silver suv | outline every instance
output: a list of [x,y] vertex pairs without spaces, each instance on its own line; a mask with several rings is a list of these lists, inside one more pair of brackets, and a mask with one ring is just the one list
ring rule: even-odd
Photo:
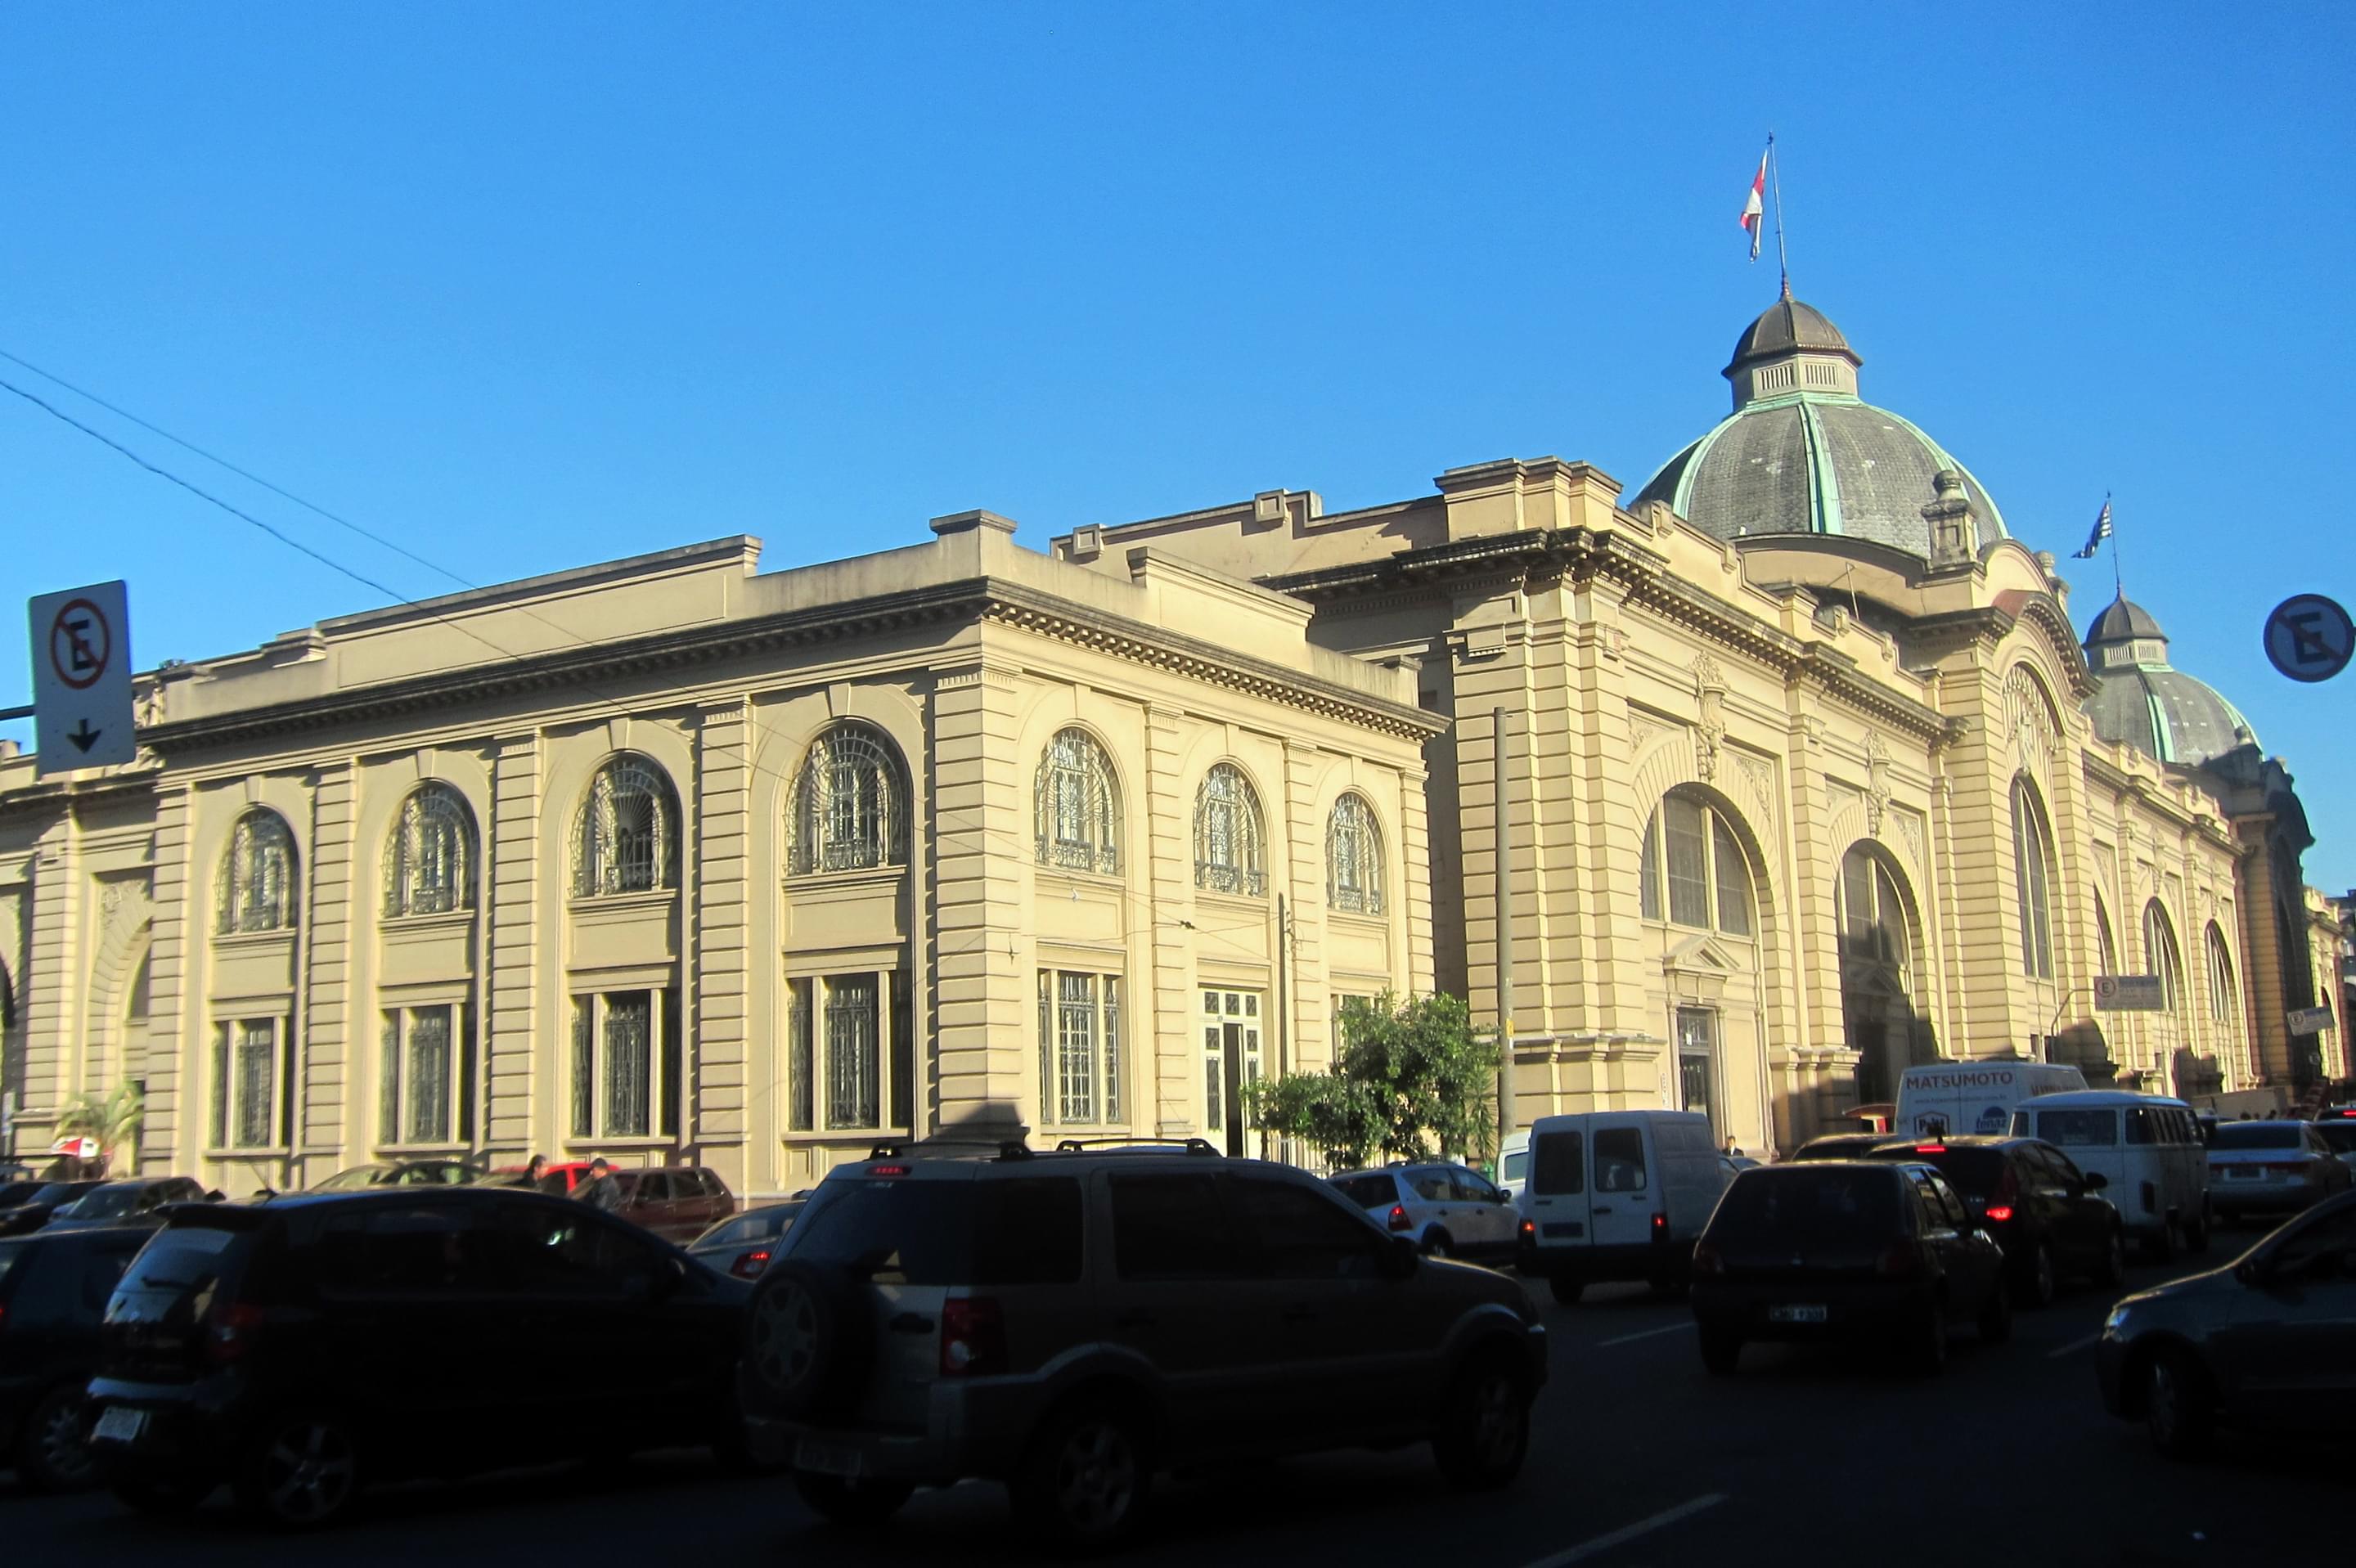
[[1513,1263],[1518,1251],[1519,1215],[1511,1198],[1478,1172],[1451,1162],[1427,1162],[1340,1173],[1328,1179],[1333,1186],[1391,1233],[1408,1236],[1425,1254],[1500,1264]]
[[1500,1488],[1517,1475],[1527,1445],[1528,1406],[1546,1376],[1545,1336],[1520,1284],[1478,1267],[1422,1258],[1323,1182],[1290,1167],[1223,1157],[1200,1139],[1157,1147],[1002,1149],[993,1157],[959,1157],[941,1147],[892,1145],[829,1174],[763,1277],[747,1314],[742,1390],[755,1454],[790,1467],[804,1499],[837,1523],[879,1523],[919,1485],[1001,1479],[1042,1544],[1077,1550],[1110,1545],[1133,1529],[1156,1471],[1206,1457],[1431,1442],[1442,1474],[1463,1488]]

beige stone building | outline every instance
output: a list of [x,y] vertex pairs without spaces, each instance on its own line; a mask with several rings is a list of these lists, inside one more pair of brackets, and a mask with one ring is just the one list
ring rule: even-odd
[[[18,1147],[40,1150],[68,1094],[137,1081],[152,1107],[139,1161],[231,1185],[304,1183],[367,1158],[455,1151],[702,1160],[744,1191],[789,1191],[882,1134],[980,1125],[1066,1134],[1199,1134],[1242,1150],[1241,1083],[1329,1060],[1339,997],[1443,989],[1495,1019],[1500,926],[1513,942],[1515,1110],[1692,1105],[1744,1148],[1784,1147],[1890,1094],[1900,1068],[1938,1057],[2035,1056],[2188,1094],[2346,1077],[2344,1034],[2292,1038],[2286,1014],[2329,991],[2333,955],[2299,870],[2310,837],[2290,778],[2222,697],[2170,667],[2157,622],[2122,599],[2078,637],[2053,559],[2018,540],[1972,473],[1905,420],[1859,400],[1859,357],[1824,316],[1786,298],[1746,329],[1727,368],[1735,411],[1632,494],[1588,464],[1511,459],[1448,470],[1430,495],[1329,516],[1307,491],[1070,533],[1033,552],[987,512],[937,520],[928,545],[770,574],[736,539],[335,621],[145,679],[140,764],[40,782],[27,759],[0,760],[0,975]],[[2098,1010],[2097,976],[2158,975],[2162,1012]]]

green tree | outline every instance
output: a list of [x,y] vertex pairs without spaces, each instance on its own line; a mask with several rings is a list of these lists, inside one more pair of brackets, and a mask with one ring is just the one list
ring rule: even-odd
[[89,1137],[97,1141],[102,1154],[98,1163],[102,1171],[115,1163],[117,1155],[129,1155],[135,1146],[144,1124],[145,1097],[137,1087],[126,1081],[103,1096],[87,1093],[76,1093],[62,1105],[54,1130],[58,1137]]
[[1256,1126],[1309,1143],[1338,1165],[1362,1165],[1373,1154],[1411,1159],[1447,1156],[1483,1161],[1493,1155],[1494,1085],[1498,1057],[1494,1034],[1475,1033],[1467,1003],[1446,994],[1398,1000],[1387,991],[1371,1001],[1352,998],[1342,1009],[1342,1045],[1331,1071],[1289,1074],[1247,1086],[1248,1114]]

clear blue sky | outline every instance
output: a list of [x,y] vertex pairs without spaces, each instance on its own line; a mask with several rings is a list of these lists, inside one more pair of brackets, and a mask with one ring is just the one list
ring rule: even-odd
[[[2354,7],[1430,5],[12,6],[0,10],[0,344],[481,582],[749,530],[776,567],[921,539],[927,517],[982,506],[1021,519],[1023,539],[1296,487],[1342,507],[1423,494],[1441,468],[1506,455],[1586,458],[1633,485],[1724,411],[1727,349],[1775,289],[1772,261],[1746,265],[1735,213],[1770,123],[1783,144],[1796,291],[1836,318],[1865,357],[1865,393],[1911,416],[1976,470],[2019,536],[2067,556],[2113,490],[2130,592],[2162,618],[2179,665],[2226,690],[2297,773],[2319,832],[2310,880],[2356,885],[2356,678],[2297,688],[2263,662],[2261,618],[2293,590],[2356,597],[2351,440]],[[133,582],[137,662],[210,656],[382,601],[0,394],[0,600],[120,575]],[[447,590],[439,579],[68,397],[75,412],[406,595]],[[2108,561],[2072,564],[2080,627],[2110,598]],[[28,690],[24,638],[0,636],[0,706]]]

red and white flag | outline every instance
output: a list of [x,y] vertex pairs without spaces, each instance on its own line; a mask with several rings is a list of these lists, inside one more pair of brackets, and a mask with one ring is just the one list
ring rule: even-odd
[[1763,201],[1767,165],[1767,155],[1763,152],[1761,163],[1749,189],[1740,220],[1741,226],[1749,234],[1751,260],[1754,261],[1760,257],[1762,239],[1764,205]]

